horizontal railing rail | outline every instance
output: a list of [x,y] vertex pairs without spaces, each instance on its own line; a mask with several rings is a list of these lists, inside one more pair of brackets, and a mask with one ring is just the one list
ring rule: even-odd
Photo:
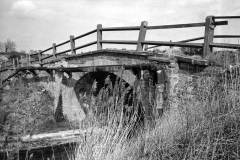
[[140,27],[138,26],[130,26],[128,27],[108,27],[100,29],[103,31],[133,31],[140,30]]
[[97,44],[97,41],[92,41],[94,42],[90,42],[80,46],[76,47],[75,50],[78,50],[92,45]]
[[133,41],[125,40],[103,40],[99,42],[102,42],[100,43],[111,44],[124,44],[131,45],[135,45],[139,42],[137,41],[131,40]]
[[[214,29],[216,26],[227,25],[229,21],[215,21],[221,19],[233,19],[240,18],[240,16],[207,16],[205,22],[196,23],[176,24],[164,25],[160,25],[148,26],[147,22],[143,21],[140,26],[111,27],[102,27],[102,24],[97,25],[97,28],[85,33],[75,37],[71,35],[68,40],[57,44],[53,43],[51,47],[25,57],[28,65],[38,64],[42,66],[43,65],[51,63],[64,57],[73,55],[77,54],[78,49],[79,50],[93,45],[97,45],[97,50],[101,50],[103,48],[103,44],[133,45],[136,45],[136,51],[147,51],[147,50],[162,46],[180,47],[203,48],[202,58],[205,57],[212,52],[212,47],[222,48],[239,49],[240,45],[236,44],[218,43],[214,43],[213,40],[215,38],[240,38],[240,35],[214,35]],[[192,38],[174,42],[170,41],[159,41],[145,40],[146,34],[148,30],[167,29],[186,28],[191,27],[205,27],[205,32],[203,36]],[[107,32],[112,31],[138,31],[138,40],[103,40],[103,32]],[[88,36],[96,33],[96,39],[87,43],[76,46],[75,41]],[[22,60],[17,60],[13,60],[11,67],[16,68],[24,65]],[[69,48],[62,51],[58,51],[59,47],[69,44]],[[203,43],[192,43],[199,40],[203,40]],[[6,65],[1,65],[1,69],[5,68],[10,66]]]
[[240,35],[214,35],[214,38],[240,38]]
[[69,50],[60,51],[62,52],[55,53],[55,56],[61,55],[67,53],[71,51],[71,49],[67,49]]
[[239,44],[235,44],[221,43],[210,43],[211,48],[212,47],[223,48],[236,49],[240,49],[240,45]]
[[97,32],[97,29],[95,29],[93,30],[88,32],[84,34],[78,36],[73,39],[76,40],[87,36]]
[[[53,57],[53,55],[48,55],[44,57],[43,56],[41,60],[43,60]],[[36,61],[36,60],[35,59],[35,61]],[[38,60],[37,59],[37,61],[38,61]]]
[[214,19],[239,19],[240,17],[240,16],[213,16]]
[[[201,22],[203,23],[192,23],[184,24],[168,25],[152,26],[147,26],[147,29],[169,29],[178,28],[182,28],[197,27],[203,27],[205,26],[205,22]],[[217,22],[214,22],[213,25],[226,25],[229,23],[226,21],[221,21]]]
[[[213,38],[240,38],[240,35],[214,35]],[[191,42],[195,41],[202,40],[204,39],[203,35],[202,37],[199,37],[187,39],[179,41],[176,42]],[[160,46],[162,45],[156,45],[154,46],[148,47],[145,49],[150,49],[155,48]]]
[[143,44],[154,45],[164,46],[168,46],[175,47],[173,46],[178,47],[188,47],[199,48],[203,47],[203,44],[201,43],[189,43],[179,42],[175,42],[159,41],[144,41]]
[[56,45],[56,47],[59,47],[66,44],[70,42],[70,40],[68,40],[66,41]]

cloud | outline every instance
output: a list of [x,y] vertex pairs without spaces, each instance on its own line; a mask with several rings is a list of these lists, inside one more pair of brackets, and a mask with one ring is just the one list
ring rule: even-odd
[[34,1],[30,0],[17,0],[17,1],[13,3],[10,12],[10,14],[18,18],[25,19],[37,19],[53,17],[52,14],[53,16],[55,12],[52,10],[48,8],[40,7],[35,4]]
[[[103,24],[104,27],[119,26],[140,25],[141,21],[145,20],[149,22],[149,25],[174,24],[180,23],[201,22],[204,20],[207,15],[239,15],[240,11],[240,5],[239,0],[230,0],[226,1],[222,0],[130,0],[132,1],[126,0],[0,0],[0,29],[1,31],[0,36],[15,39],[20,49],[37,48],[41,49],[41,48],[49,45],[52,41],[57,42],[61,42],[71,34],[77,35],[96,27],[96,24]],[[172,39],[170,35],[174,38],[180,38],[196,36],[202,36],[202,31],[180,32],[181,35],[176,34],[171,30],[157,30],[152,32],[152,36],[150,38],[156,37],[158,40],[170,38]],[[115,39],[121,39],[122,33],[120,33],[120,36],[112,37]],[[23,40],[32,39],[28,43]],[[127,38],[135,37],[126,35]],[[235,25],[240,26],[240,22]],[[231,21],[232,25],[236,23]]]
[[18,0],[20,1],[15,1],[17,2],[13,3],[12,8],[11,8],[13,12],[18,13],[25,14],[25,15],[30,13],[36,9],[36,6],[32,1],[28,0]]
[[214,3],[217,4],[215,3],[220,3],[218,2],[222,0],[179,0],[177,1],[172,1],[169,3],[173,3],[178,6],[192,6],[196,5],[194,6],[198,5],[202,5],[202,4],[206,5],[212,3],[210,4]]

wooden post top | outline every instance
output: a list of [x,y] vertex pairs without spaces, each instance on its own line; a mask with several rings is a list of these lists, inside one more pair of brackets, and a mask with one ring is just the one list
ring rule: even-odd
[[211,56],[209,55],[211,54],[213,49],[210,45],[212,42],[213,44],[214,34],[214,27],[215,29],[214,20],[214,16],[208,16],[206,17],[205,28],[204,40],[203,53],[203,57]]
[[102,42],[101,44],[102,38],[102,24],[98,24],[97,27],[97,50],[101,50],[102,48]]
[[135,50],[139,51],[143,51],[144,45],[141,43],[145,41],[145,39],[147,28],[146,28],[148,24],[148,22],[146,21],[142,21],[141,24],[139,32],[138,40],[137,45],[137,49]]
[[56,43],[54,43],[52,44],[53,54],[54,58],[56,58],[56,51],[57,53],[56,48]]
[[70,41],[71,53],[75,55],[76,54],[75,45],[74,35],[70,35]]

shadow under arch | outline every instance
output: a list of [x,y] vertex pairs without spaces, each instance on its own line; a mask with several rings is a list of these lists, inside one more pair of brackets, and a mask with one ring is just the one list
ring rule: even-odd
[[129,98],[132,93],[132,86],[123,79],[115,74],[110,72],[104,71],[98,71],[94,72],[91,72],[87,73],[80,78],[76,83],[74,87],[74,90],[76,94],[80,106],[83,110],[86,115],[88,114],[88,109],[86,106],[82,105],[84,100],[82,100],[82,96],[84,95],[88,100],[91,96],[97,97],[99,93],[102,88],[106,87],[106,82],[107,78],[109,82],[109,79],[113,88],[114,86],[114,85],[120,82],[120,79],[123,83],[125,88],[129,87],[131,88],[130,92],[126,95],[127,102],[126,103],[130,102]]

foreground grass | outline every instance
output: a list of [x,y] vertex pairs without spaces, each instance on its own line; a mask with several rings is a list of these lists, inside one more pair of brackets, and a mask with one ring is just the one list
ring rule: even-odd
[[[156,121],[154,128],[148,127],[146,120],[143,116],[145,107],[140,104],[141,96],[141,92],[136,92],[133,103],[128,111],[129,106],[124,103],[127,91],[118,84],[111,88],[106,88],[105,93],[96,99],[96,103],[92,106],[92,101],[89,105],[89,116],[81,124],[80,128],[100,128],[103,130],[98,133],[95,132],[87,133],[75,149],[74,154],[68,154],[68,160],[133,160],[137,160],[180,159],[240,159],[239,141],[240,137],[240,109],[239,76],[231,80],[225,78],[221,81],[213,77],[202,77],[195,85],[190,95],[188,89],[189,83],[187,82],[181,86],[182,90],[179,90],[177,97],[171,97],[171,100],[177,101],[178,106],[169,106],[170,110],[165,111],[162,117],[154,120]],[[44,119],[43,115],[38,115],[38,110],[44,105],[48,104],[47,109],[51,107],[53,100],[48,96],[41,96],[44,91],[40,86],[29,86],[19,87],[14,91],[8,93],[9,101],[13,106],[19,109],[14,114],[15,118],[12,120],[17,120],[19,135],[27,132],[26,128],[30,129],[33,124],[39,123]],[[49,109],[48,116],[53,117],[53,112],[52,114]],[[29,92],[25,92],[24,88],[29,88]]]
[[[200,79],[191,94],[188,94],[187,89],[180,91],[177,99],[178,107],[170,107],[171,109],[165,112],[161,118],[156,120],[156,124],[153,129],[147,128],[143,128],[137,117],[140,114],[133,114],[128,123],[123,123],[124,115],[124,105],[117,104],[121,111],[118,117],[114,109],[108,113],[107,126],[102,134],[92,134],[86,135],[85,139],[81,142],[76,150],[74,155],[68,157],[71,159],[91,159],[98,160],[103,159],[110,160],[147,159],[151,160],[172,159],[176,160],[185,159],[240,159],[240,110],[240,97],[238,89],[238,77],[231,81],[226,79],[220,83],[215,77],[205,77]],[[114,108],[113,101],[111,101],[106,105],[110,108]],[[185,86],[180,87],[185,88],[190,85],[186,82]],[[134,136],[129,136],[134,129]],[[100,121],[95,116],[96,123]],[[132,107],[137,108],[137,105]]]

